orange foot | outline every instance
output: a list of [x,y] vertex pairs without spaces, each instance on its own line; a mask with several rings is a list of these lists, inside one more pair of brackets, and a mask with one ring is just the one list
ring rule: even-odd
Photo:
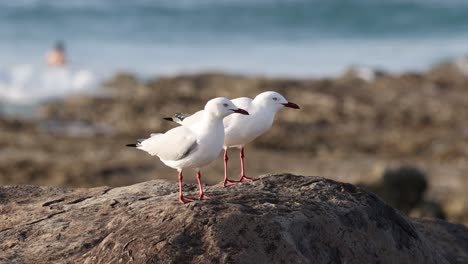
[[244,175],[243,174],[239,180],[239,182],[250,182],[258,180],[258,179],[251,178]]
[[182,196],[179,196],[179,200],[182,204],[186,204],[185,203],[194,201],[194,199]]
[[230,185],[234,185],[238,183],[239,183],[239,181],[235,181],[227,179],[225,179],[223,183],[224,188],[225,187]]
[[199,195],[199,200],[209,200],[212,198],[208,196],[203,193]]

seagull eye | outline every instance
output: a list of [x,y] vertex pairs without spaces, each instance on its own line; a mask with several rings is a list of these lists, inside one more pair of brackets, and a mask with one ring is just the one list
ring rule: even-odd
[[276,97],[271,98],[275,101],[277,101],[279,99]]
[[226,103],[223,104],[224,107],[228,107],[228,104]]

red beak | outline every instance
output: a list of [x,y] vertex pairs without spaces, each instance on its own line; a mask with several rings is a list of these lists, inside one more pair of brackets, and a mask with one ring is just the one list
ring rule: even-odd
[[283,104],[286,108],[287,107],[295,109],[300,109],[300,108],[297,104],[290,102]]
[[249,115],[249,113],[245,110],[240,108],[235,110],[233,108],[232,110],[233,112],[245,115]]

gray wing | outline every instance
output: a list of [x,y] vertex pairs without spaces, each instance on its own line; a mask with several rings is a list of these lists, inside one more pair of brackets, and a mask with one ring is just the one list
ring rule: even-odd
[[[237,120],[242,119],[248,118],[251,116],[247,116],[236,114],[226,116],[223,120],[224,127],[226,132],[227,132],[231,129],[232,129]],[[253,99],[246,97],[242,97],[231,100],[235,105],[236,106],[245,110],[249,111],[250,106],[252,103]]]
[[201,110],[189,116],[185,117],[181,123],[183,126],[187,127],[191,127],[193,126],[201,120],[202,120],[204,110]]
[[173,160],[171,161],[179,160],[185,157],[195,150],[198,146],[197,140],[195,134],[189,129],[183,126],[181,126],[172,129],[163,134],[154,134],[149,138],[141,142],[138,148],[147,152],[152,155],[157,155],[160,159],[165,160]]

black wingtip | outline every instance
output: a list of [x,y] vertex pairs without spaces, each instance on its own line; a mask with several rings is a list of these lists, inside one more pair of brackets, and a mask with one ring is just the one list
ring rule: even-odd
[[182,121],[188,116],[186,114],[180,113],[176,113],[175,116],[177,118],[181,121]]
[[136,149],[137,145],[135,144],[128,144],[125,146],[130,147],[135,147]]
[[169,121],[173,121],[173,118],[171,117],[166,117],[162,119]]

